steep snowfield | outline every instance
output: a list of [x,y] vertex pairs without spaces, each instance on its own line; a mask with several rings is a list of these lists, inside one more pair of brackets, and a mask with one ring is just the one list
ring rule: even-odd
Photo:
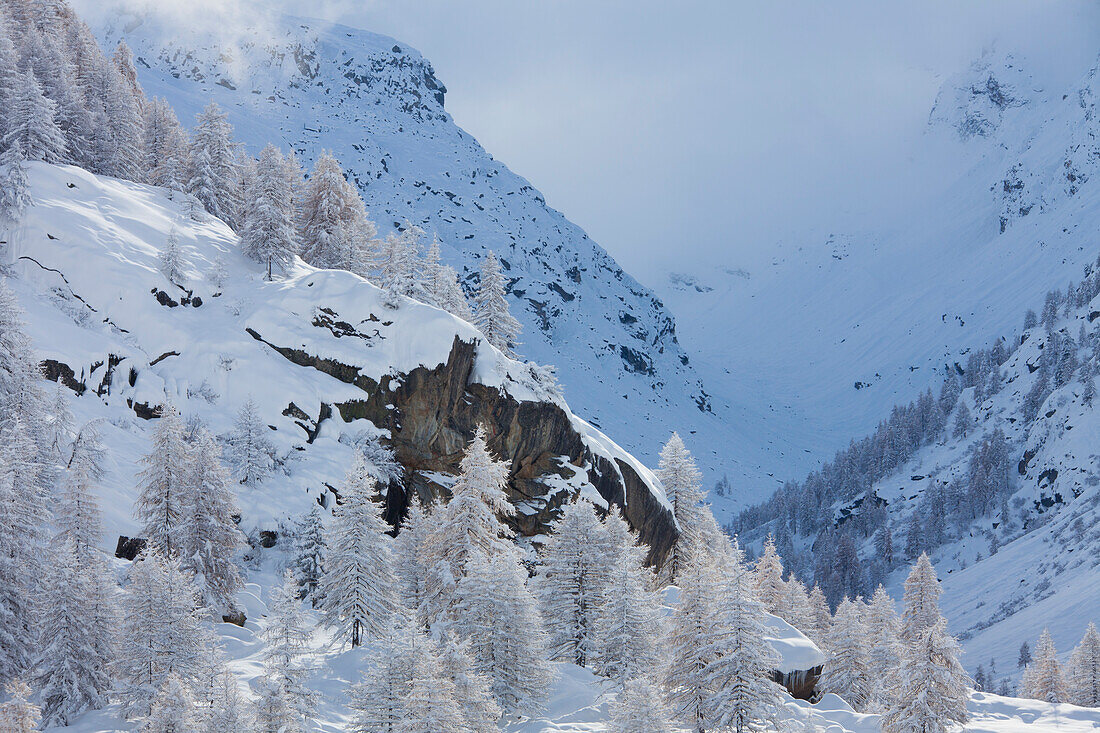
[[237,135],[255,155],[267,141],[295,150],[307,169],[322,149],[331,150],[350,173],[382,233],[402,226],[406,217],[441,238],[444,257],[473,288],[481,257],[491,249],[501,256],[514,314],[524,325],[519,351],[527,358],[556,365],[567,397],[586,421],[620,439],[625,448],[651,463],[672,429],[695,433],[692,444],[708,464],[730,443],[720,411],[713,413],[707,392],[676,340],[675,323],[660,301],[627,273],[579,228],[547,205],[539,191],[495,159],[453,122],[443,105],[445,91],[428,61],[401,41],[360,30],[292,17],[272,18],[244,29],[198,30],[178,27],[160,15],[120,15],[106,10],[112,4],[77,2],[108,49],[123,38],[134,50],[140,80],[148,95],[168,98],[187,127],[211,98],[228,111]]
[[[323,420],[316,438],[308,440],[300,419],[286,413],[291,402],[316,420],[321,405],[365,398],[362,390],[317,370],[293,364],[266,344],[288,347],[357,368],[361,375],[373,378],[446,363],[454,338],[478,342],[473,378],[521,400],[555,400],[530,379],[524,364],[507,359],[481,339],[475,328],[439,309],[409,301],[395,311],[381,306],[381,291],[353,274],[318,270],[299,263],[286,278],[264,282],[262,268],[240,256],[235,235],[221,222],[200,212],[195,221],[191,203],[170,200],[164,190],[94,176],[78,168],[30,165],[32,206],[1,252],[15,275],[11,282],[27,313],[28,329],[42,359],[64,363],[88,389],[72,403],[79,420],[102,418],[115,469],[104,485],[110,540],[133,529],[130,517],[137,458],[148,449],[145,436],[149,423],[134,413],[172,398],[185,416],[201,418],[216,435],[229,432],[239,407],[251,396],[284,464],[282,472],[240,496],[246,530],[275,527],[280,520],[300,514],[341,480],[359,440],[380,432],[369,420]],[[666,501],[659,483],[650,471],[598,430],[573,417],[577,430],[594,454],[633,466],[659,501]],[[186,291],[168,282],[158,269],[158,249],[175,229],[188,259]],[[225,262],[228,278],[220,289],[204,278],[219,258]],[[355,336],[340,337],[339,322],[355,324]],[[575,488],[596,492],[582,478]]]

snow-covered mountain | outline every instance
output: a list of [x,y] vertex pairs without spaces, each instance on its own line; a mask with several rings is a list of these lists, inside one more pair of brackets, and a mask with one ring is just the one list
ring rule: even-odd
[[[324,22],[284,17],[227,33],[176,27],[162,15],[119,14],[100,10],[89,15],[105,48],[123,40],[133,48],[140,80],[148,95],[167,97],[186,126],[211,98],[228,111],[237,136],[255,153],[269,141],[294,149],[307,167],[322,150],[331,150],[349,173],[382,233],[403,226],[406,218],[441,238],[445,258],[471,286],[486,251],[499,253],[509,285],[513,313],[524,325],[519,351],[527,358],[556,367],[567,397],[584,419],[618,437],[625,447],[651,463],[671,430],[693,433],[692,447],[709,469],[729,443],[728,400],[717,406],[677,341],[675,321],[659,299],[626,272],[578,227],[547,205],[540,192],[497,160],[452,121],[444,106],[446,90],[428,61],[402,41]],[[745,474],[757,477],[767,470],[763,454],[755,453]]]
[[[766,531],[778,534],[800,576],[812,577],[834,593],[863,593],[882,580],[898,596],[905,573],[896,567],[918,552],[929,551],[943,582],[945,614],[964,644],[968,669],[993,662],[1002,675],[1017,676],[1016,658],[1022,642],[1034,643],[1040,629],[1048,626],[1059,650],[1066,656],[1100,608],[1100,515],[1100,453],[1100,400],[1096,399],[1100,337],[1100,274],[1090,265],[1083,280],[1039,305],[1014,340],[968,354],[968,359],[950,366],[950,385],[936,398],[926,398],[909,411],[896,411],[875,434],[805,482],[780,492],[766,508],[744,514],[743,536],[757,542]],[[852,575],[841,549],[849,537],[864,566]]]
[[1040,302],[1046,290],[1080,278],[1083,266],[1096,258],[1092,233],[1100,223],[1100,157],[1096,101],[1100,88],[1096,65],[1061,65],[1056,75],[1034,67],[1026,57],[992,52],[944,81],[938,93],[928,99],[928,118],[919,137],[897,140],[912,160],[882,183],[897,190],[898,207],[863,212],[857,202],[837,204],[854,208],[845,229],[824,229],[814,221],[789,224],[777,216],[775,242],[760,243],[758,258],[733,259],[702,270],[682,269],[655,286],[677,319],[679,337],[717,405],[728,399],[741,419],[771,445],[771,482],[757,486],[760,495],[785,479],[799,478],[851,439],[868,434],[896,403],[906,402],[937,381],[944,364],[965,363],[967,352],[1018,332],[1025,308]]
[[[192,204],[163,190],[95,176],[79,168],[34,164],[30,172],[32,207],[2,249],[13,287],[27,312],[28,330],[49,375],[80,396],[72,405],[80,421],[102,418],[114,466],[105,502],[113,535],[132,535],[131,500],[153,410],[168,398],[188,417],[202,420],[214,434],[228,434],[239,408],[251,397],[269,428],[281,471],[255,489],[242,489],[242,529],[277,531],[281,522],[306,512],[315,501],[328,506],[355,451],[383,436],[406,472],[397,489],[429,495],[447,487],[465,443],[478,423],[489,426],[493,450],[513,463],[512,498],[520,506],[519,528],[533,534],[564,495],[580,493],[599,503],[618,496],[635,511],[634,523],[655,547],[665,547],[676,534],[662,488],[649,469],[593,427],[574,415],[553,387],[540,382],[527,365],[503,357],[467,323],[435,308],[409,300],[395,311],[382,305],[381,290],[353,274],[299,266],[286,280],[263,282],[263,268],[242,256],[236,236],[224,223],[203,213],[195,221]],[[158,270],[158,253],[174,230],[186,254],[185,281],[174,285]],[[392,521],[403,515],[404,493],[387,501]],[[207,277],[223,261],[227,277],[217,286]]]

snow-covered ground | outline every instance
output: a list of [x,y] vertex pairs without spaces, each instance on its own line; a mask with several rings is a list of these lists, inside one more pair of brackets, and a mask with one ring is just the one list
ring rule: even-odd
[[[81,169],[33,163],[30,167],[31,195],[35,203],[0,253],[15,275],[10,282],[27,313],[28,329],[40,357],[68,365],[88,390],[71,400],[79,422],[103,417],[102,431],[112,454],[112,471],[104,486],[110,549],[118,534],[132,534],[134,524],[130,515],[137,460],[147,449],[148,422],[135,414],[134,405],[155,406],[171,398],[186,418],[200,418],[215,435],[230,432],[239,408],[251,397],[283,464],[282,471],[254,489],[242,488],[243,529],[276,528],[281,520],[302,514],[342,478],[359,440],[379,433],[369,420],[328,419],[311,442],[287,407],[292,403],[316,419],[323,403],[331,405],[364,398],[364,391],[315,369],[296,366],[257,338],[356,368],[361,375],[373,378],[446,363],[454,338],[478,343],[472,378],[523,401],[555,399],[530,380],[527,369],[487,344],[473,326],[439,309],[408,300],[397,311],[381,306],[381,290],[349,272],[316,270],[299,262],[288,277],[265,282],[263,268],[241,256],[234,233],[218,220],[201,213],[193,217],[191,205],[180,196],[173,202],[163,190],[93,175]],[[662,503],[663,491],[652,472],[597,429],[574,417],[574,426],[595,455],[632,466]],[[168,282],[158,268],[158,251],[174,229],[189,261],[182,289]],[[355,325],[361,337],[340,337],[317,319],[323,314]],[[221,288],[205,279],[218,259],[229,273]],[[160,292],[177,305],[161,304]]]

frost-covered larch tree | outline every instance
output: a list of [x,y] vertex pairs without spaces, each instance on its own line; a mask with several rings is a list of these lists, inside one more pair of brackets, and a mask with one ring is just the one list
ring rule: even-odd
[[385,292],[384,303],[391,308],[399,307],[403,296],[424,302],[431,302],[431,296],[425,287],[425,277],[421,271],[420,250],[420,241],[424,234],[424,230],[406,220],[403,230],[399,233],[389,233],[382,244],[382,257],[380,265],[380,284]]
[[421,564],[427,571],[425,587],[426,621],[433,622],[449,607],[449,593],[455,583],[465,575],[468,563],[475,558],[511,554],[515,552],[511,531],[500,517],[513,515],[515,510],[504,492],[509,472],[507,463],[495,459],[488,448],[486,428],[482,424],[477,430],[460,463],[460,475],[451,489],[451,499],[445,506],[435,511],[436,520],[424,540]]
[[186,282],[185,271],[188,265],[177,231],[173,225],[168,235],[163,246],[158,254],[158,265],[161,272],[169,282],[178,285]]
[[36,486],[39,468],[27,428],[18,415],[10,417],[4,415],[0,420],[0,516],[4,517],[0,524],[0,682],[7,682],[21,677],[28,672],[33,659],[36,637],[36,600],[39,590],[44,543],[42,530],[44,498]]
[[882,718],[883,733],[943,733],[967,722],[969,717],[966,707],[969,695],[967,688],[968,678],[958,661],[960,649],[955,639],[946,632],[946,621],[941,618],[932,628],[923,629],[915,640],[908,643],[905,656],[897,675],[897,684],[892,703]]
[[300,522],[295,540],[295,555],[293,566],[296,581],[299,587],[299,597],[309,601],[314,608],[318,605],[320,598],[320,585],[324,572],[326,549],[323,522],[320,507],[315,504]]
[[888,706],[892,678],[900,664],[902,649],[900,639],[900,626],[893,598],[888,594],[883,586],[879,585],[876,589],[870,602],[864,612],[864,619],[868,632],[870,678],[872,682],[871,700],[867,708],[873,712],[881,712]]
[[301,606],[297,594],[297,585],[291,572],[287,569],[282,584],[272,590],[266,622],[260,636],[265,644],[263,659],[267,678],[277,681],[282,686],[289,704],[303,720],[309,717],[316,706],[318,696],[304,684],[310,671],[303,660],[308,652],[311,634],[301,610]]
[[55,103],[44,95],[41,87],[31,71],[21,75],[15,94],[13,106],[8,113],[10,128],[3,142],[4,147],[19,146],[25,159],[56,163],[65,161],[66,143],[56,120],[57,107]]
[[561,516],[550,525],[550,534],[540,553],[541,564],[536,586],[547,631],[550,636],[551,653],[554,658],[572,662],[583,667],[592,661],[596,646],[596,622],[606,601],[611,550],[608,532],[597,516],[591,502],[577,498],[563,507]]
[[609,710],[608,733],[674,733],[670,721],[671,715],[664,701],[664,692],[646,677],[639,677],[627,681],[624,688],[611,705]]
[[1085,707],[1100,707],[1100,636],[1095,625],[1090,622],[1083,637],[1071,656],[1067,670],[1066,678],[1069,703]]
[[500,260],[494,252],[489,251],[483,259],[479,285],[474,301],[474,323],[484,335],[489,343],[499,349],[507,356],[514,356],[514,349],[518,344],[517,339],[521,330],[521,324],[511,315],[506,297],[506,281],[501,269]]
[[362,681],[348,687],[349,707],[354,711],[351,730],[357,733],[391,732],[395,730],[401,719],[404,709],[404,701],[411,674],[407,640],[420,632],[410,624],[403,624],[393,629],[370,647],[372,663],[370,673],[364,675]]
[[904,584],[903,611],[901,622],[901,637],[904,642],[911,643],[922,638],[923,632],[935,626],[942,617],[938,603],[942,592],[935,571],[927,554],[923,552],[918,558]]
[[479,553],[467,564],[466,573],[457,584],[454,630],[463,639],[469,642],[475,670],[492,680],[491,689],[498,704],[505,713],[536,708],[545,698],[547,688],[553,679],[553,671],[548,661],[548,641],[534,597],[527,585],[527,572],[514,552],[489,556]]
[[609,562],[604,601],[597,616],[595,628],[595,669],[601,674],[610,678],[621,688],[627,681],[656,668],[660,658],[660,642],[663,630],[661,612],[657,594],[651,590],[654,575],[643,567],[646,549],[638,544],[625,521],[614,511],[610,511],[604,521],[609,539]]
[[236,214],[236,192],[238,167],[236,154],[236,146],[232,140],[233,131],[226,114],[212,101],[196,118],[197,123],[191,137],[188,153],[187,192],[193,195],[209,213],[227,222],[232,222]]
[[376,490],[376,484],[362,456],[358,454],[343,483],[327,542],[326,568],[321,584],[321,608],[325,612],[328,624],[336,629],[338,638],[355,646],[383,635],[405,612],[400,603],[400,593],[393,567],[392,541],[389,535],[389,526],[382,517],[382,506],[373,500]]
[[865,710],[872,696],[873,681],[870,666],[869,632],[861,617],[860,603],[844,598],[838,606],[832,627],[827,638],[828,653],[818,684],[820,692],[837,694],[858,711]]
[[43,613],[35,681],[43,706],[43,720],[47,727],[69,725],[82,711],[104,707],[111,684],[107,669],[112,657],[103,657],[98,639],[111,628],[104,629],[97,621],[97,604],[109,600],[98,596],[101,579],[88,574],[100,570],[84,566],[79,559],[76,546],[69,538],[51,550],[41,601]]
[[198,678],[203,670],[206,647],[212,643],[208,627],[203,623],[210,613],[199,604],[199,597],[189,575],[183,571],[176,559],[159,557],[155,552],[146,552],[130,568],[129,584],[123,598],[123,617],[119,637],[119,651],[116,668],[124,711],[129,718],[147,716],[153,699],[171,674],[179,674],[186,682]]
[[195,730],[196,713],[194,701],[184,680],[178,675],[173,673],[168,676],[152,701],[149,713],[140,727],[140,733],[190,733]]
[[743,553],[735,544],[731,549],[731,560],[720,569],[706,556],[697,556],[682,570],[680,603],[672,617],[667,643],[669,658],[665,682],[675,714],[699,733],[712,729],[745,730],[763,730],[775,723],[782,690],[769,677],[779,660],[774,650],[764,639],[764,609],[756,598],[750,571],[743,566]]
[[693,458],[678,434],[674,431],[660,453],[657,475],[665,490],[680,530],[677,541],[669,551],[662,569],[669,584],[678,583],[680,573],[693,558],[703,543],[702,534],[703,512],[701,505],[704,495],[701,486],[701,475]]
[[355,189],[346,179],[340,164],[330,152],[322,150],[308,179],[302,188],[300,200],[296,206],[298,234],[302,247],[302,259],[321,269],[344,269],[363,275],[373,269],[368,250],[377,233],[374,224],[368,220],[361,200]]
[[784,606],[785,592],[785,584],[783,580],[783,567],[781,559],[776,549],[774,538],[769,534],[765,542],[764,550],[761,556],[756,562],[754,568],[755,583],[758,597],[768,612],[778,615]]
[[278,681],[264,678],[259,683],[253,713],[255,733],[303,733],[299,720],[299,716],[292,706],[282,686]]
[[1022,683],[1027,697],[1052,703],[1068,702],[1068,696],[1062,666],[1057,657],[1057,650],[1048,629],[1044,629],[1040,635],[1035,648],[1033,663],[1028,667],[1023,676]]
[[18,679],[7,682],[5,688],[9,699],[0,705],[0,731],[7,733],[37,733],[41,716],[40,708],[32,702],[32,689],[24,682]]
[[460,709],[463,719],[462,730],[471,733],[497,733],[499,729],[498,722],[501,716],[501,711],[492,694],[490,678],[473,670],[474,662],[469,653],[469,643],[461,641],[456,637],[447,633],[440,642],[437,654],[440,674],[453,685],[455,698],[460,704]]
[[171,106],[163,98],[153,98],[143,108],[143,130],[145,155],[144,164],[146,179],[149,184],[178,191],[185,187],[184,174],[186,162],[187,138]]
[[411,611],[416,611],[420,608],[425,596],[426,570],[421,564],[423,544],[430,528],[428,521],[428,514],[418,495],[414,494],[409,497],[406,516],[401,522],[399,531],[394,543],[395,570],[400,584],[402,601],[405,607]]
[[805,586],[800,580],[792,576],[784,585],[782,607],[777,615],[808,636],[813,632],[814,626],[813,610],[811,606],[809,596]]
[[0,154],[0,226],[11,227],[20,223],[28,207],[33,204],[29,192],[26,163],[21,144],[17,141]]
[[244,223],[241,239],[244,254],[266,266],[268,281],[272,278],[273,267],[283,272],[287,271],[298,252],[298,243],[293,224],[292,193],[292,183],[287,175],[286,162],[280,150],[269,143],[261,152],[255,178],[249,185],[249,199],[244,207],[243,217]]
[[809,592],[809,599],[812,621],[811,627],[807,632],[810,637],[822,650],[826,649],[825,639],[832,624],[832,616],[828,602],[820,586],[815,584]]
[[141,459],[143,468],[139,475],[138,496],[135,505],[135,516],[141,524],[141,536],[147,540],[148,547],[162,555],[171,555],[179,551],[179,529],[183,508],[190,490],[191,452],[185,440],[184,425],[179,412],[170,401],[160,407],[160,416],[153,428],[151,439],[151,451]]
[[241,690],[235,675],[229,669],[220,669],[214,681],[213,692],[208,708],[202,714],[202,721],[198,728],[199,733],[224,733],[228,731],[251,731],[253,723],[250,714],[249,706]]
[[229,462],[235,467],[235,473],[239,481],[246,486],[254,487],[260,484],[273,471],[275,448],[267,435],[271,430],[260,418],[257,406],[252,398],[248,398],[238,412],[233,429],[226,438]]
[[883,733],[942,733],[954,725],[966,723],[968,719],[967,704],[969,679],[958,661],[960,651],[957,641],[947,633],[946,622],[938,609],[938,598],[942,592],[934,569],[927,556],[922,554],[906,579],[901,627],[903,647],[902,661],[898,672],[891,678],[890,703],[883,717]]
[[244,538],[233,518],[239,514],[229,474],[221,461],[221,448],[212,435],[204,430],[194,439],[187,482],[187,490],[180,501],[179,536],[179,552],[183,568],[192,574],[203,604],[218,613],[227,614],[234,609],[236,594],[244,584],[233,555],[244,545]]
[[407,639],[409,660],[408,666],[409,678],[403,697],[403,709],[401,719],[394,729],[396,733],[420,733],[424,731],[464,731],[464,721],[453,683],[442,671],[431,641],[425,634],[416,631]]

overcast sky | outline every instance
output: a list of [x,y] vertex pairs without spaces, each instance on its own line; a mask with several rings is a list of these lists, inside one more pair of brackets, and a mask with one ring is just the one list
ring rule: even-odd
[[[670,267],[751,264],[778,239],[814,222],[827,231],[848,229],[861,211],[903,205],[915,180],[898,179],[927,124],[929,110],[944,76],[962,70],[987,49],[1020,51],[1050,78],[1070,74],[1054,83],[1071,83],[1100,48],[1097,0],[765,0],[320,0],[268,0],[293,14],[334,20],[392,36],[424,52],[449,90],[446,105],[456,120],[494,155],[542,191],[549,202],[585,229],[640,279],[654,285]],[[189,10],[236,0],[154,0],[160,8],[178,3]],[[1067,46],[1079,50],[1078,64],[1065,64]]]

